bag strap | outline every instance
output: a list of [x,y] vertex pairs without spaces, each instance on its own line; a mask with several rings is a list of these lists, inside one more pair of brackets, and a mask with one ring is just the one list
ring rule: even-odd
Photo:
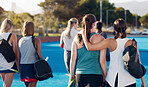
[[[136,53],[136,58],[135,58],[135,62],[139,61],[139,56],[138,56],[138,53]],[[137,43],[135,39],[132,39],[132,46],[135,41],[136,49],[137,49]],[[137,52],[137,51],[136,51]]]
[[32,42],[36,52],[37,58],[40,59],[40,58],[37,52],[35,45],[35,36],[32,36]]
[[10,33],[7,39],[8,42],[10,38],[12,34],[12,33]]

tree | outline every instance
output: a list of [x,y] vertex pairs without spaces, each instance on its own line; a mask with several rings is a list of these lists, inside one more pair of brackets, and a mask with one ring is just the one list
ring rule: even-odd
[[147,14],[143,16],[139,19],[139,20],[142,25],[147,27],[148,29],[148,14]]
[[22,13],[18,14],[14,15],[14,16],[12,20],[16,28],[17,30],[17,28],[21,28],[22,27],[24,22],[27,21],[33,21],[34,19],[34,17],[28,13]]
[[0,5],[0,25],[1,23],[1,22],[3,19],[2,20],[3,16],[4,10]]
[[49,16],[53,16],[54,15],[57,19],[58,17],[59,21],[61,21],[66,22],[69,18],[74,17],[75,13],[74,15],[74,9],[77,3],[77,0],[45,0],[45,2],[42,2],[38,5],[43,8],[44,12],[44,15],[46,15],[46,17]]
[[[79,21],[81,21],[83,16],[86,14],[94,14],[96,16],[97,20],[100,20],[100,0],[45,0],[45,2],[40,3],[39,6],[41,6],[43,8],[44,12],[45,15],[46,13],[46,16],[43,16],[48,19],[49,16],[53,16],[57,18],[61,22],[67,22],[71,17],[75,17],[79,19]],[[123,18],[124,20],[125,16],[125,9],[121,7],[117,8],[115,7],[113,3],[109,3],[109,0],[102,0],[102,22],[105,23],[106,23],[106,16],[108,11],[108,24],[111,25],[112,25],[114,21],[118,18]],[[133,24],[134,18],[134,17],[130,11],[128,10],[126,10],[126,22],[129,24]]]
[[3,14],[4,10],[0,5],[0,15]]

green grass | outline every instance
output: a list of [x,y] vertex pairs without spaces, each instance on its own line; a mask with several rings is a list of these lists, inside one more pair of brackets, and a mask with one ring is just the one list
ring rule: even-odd
[[[48,36],[54,37],[57,36],[61,36],[61,34],[59,33],[48,33]],[[34,36],[39,36],[39,34],[37,33],[35,33]],[[46,34],[43,35],[46,36]]]

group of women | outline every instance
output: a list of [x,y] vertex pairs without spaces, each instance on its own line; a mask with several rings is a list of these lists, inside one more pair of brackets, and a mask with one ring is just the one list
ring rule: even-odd
[[[97,30],[97,34],[96,31],[97,26],[102,26],[100,22],[96,22],[96,17],[92,14],[87,14],[83,17],[82,24],[82,29],[79,33],[77,29],[78,27],[78,20],[75,18],[71,18],[68,22],[67,28],[65,30],[61,35],[60,43],[60,47],[64,48],[64,58],[65,64],[67,69],[70,74],[70,77],[69,82],[73,80],[73,79],[77,79],[76,80],[77,87],[103,87],[103,83],[107,83],[106,84],[107,87],[136,87],[136,79],[127,72],[124,68],[124,66],[122,58],[123,50],[127,47],[133,43],[130,39],[126,38],[126,32],[127,26],[124,20],[120,18],[115,21],[113,25],[114,29],[116,33],[115,37],[113,38],[104,39],[102,33]],[[10,38],[9,43],[12,47],[15,54],[15,61],[8,63],[5,59],[1,53],[0,54],[0,72],[3,82],[3,87],[10,87],[12,83],[14,77],[15,71],[12,71],[12,69],[16,70],[17,69],[22,81],[25,83],[26,87],[36,87],[37,81],[37,80],[34,75],[34,71],[33,64],[37,59],[36,58],[36,50],[39,55],[39,56],[42,60],[43,58],[41,55],[41,42],[39,38],[35,38],[35,48],[32,42],[32,37],[34,34],[34,26],[33,22],[24,22],[24,24],[22,28],[22,33],[23,37],[20,39],[18,43],[17,44],[17,39],[16,35],[12,32],[13,26],[13,22],[9,19],[6,18],[2,23],[1,25],[0,34],[0,39],[4,39],[7,40],[8,36],[12,33],[11,37]],[[110,63],[108,72],[107,73],[106,54],[106,48],[108,48],[110,52]],[[141,79],[142,82],[141,87],[146,87],[144,76]],[[72,86],[71,84],[71,87],[75,87],[75,80]],[[139,50],[138,53],[139,55]]]
[[[13,61],[9,63],[5,60],[4,56],[0,53],[0,74],[2,78],[3,82],[3,87],[11,87],[12,82],[14,77],[15,71],[13,70],[18,70],[19,75],[20,73],[21,81],[23,81],[25,83],[26,87],[36,87],[37,79],[35,77],[33,65],[36,60],[36,50],[38,53],[40,58],[43,59],[41,55],[41,42],[39,38],[35,38],[35,48],[33,45],[32,41],[32,37],[34,33],[34,26],[33,22],[24,22],[24,24],[22,28],[22,33],[23,37],[20,39],[18,43],[17,42],[17,38],[15,34],[13,33],[12,32],[13,26],[13,22],[9,19],[6,18],[2,23],[1,25],[0,34],[0,39],[5,39],[6,41],[8,37],[11,33],[12,34],[9,41],[8,41],[10,45],[11,45],[13,50],[15,54],[15,61]],[[9,56],[9,53],[8,54]]]
[[[83,17],[82,22],[82,30],[76,34],[71,30],[75,27],[70,28],[66,28],[66,29],[62,34],[60,42],[60,46],[63,47],[64,45],[64,60],[66,59],[65,63],[67,69],[70,74],[69,84],[74,78],[76,81],[77,87],[103,87],[105,83],[106,87],[136,87],[136,78],[135,78],[128,73],[124,68],[122,57],[124,49],[132,44],[132,40],[128,39],[126,36],[126,31],[127,27],[126,22],[122,19],[120,18],[116,20],[113,24],[114,30],[116,33],[115,37],[113,38],[104,39],[104,35],[101,30],[97,28],[102,28],[102,23],[96,21],[96,17],[92,14],[87,14]],[[106,54],[106,50],[107,48],[110,52],[110,63],[108,72],[107,73]],[[141,87],[146,87],[144,76],[141,79],[142,82]],[[70,22],[74,25],[79,23],[75,22]],[[68,35],[65,33],[69,31]],[[75,85],[74,85],[70,87],[75,87]],[[139,50],[138,53],[139,55]]]

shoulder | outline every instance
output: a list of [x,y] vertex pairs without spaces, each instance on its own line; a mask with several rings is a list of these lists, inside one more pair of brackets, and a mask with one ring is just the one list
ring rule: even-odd
[[16,41],[17,40],[17,36],[13,33],[12,32],[10,39],[10,41]]
[[23,37],[22,36],[19,40],[19,44],[20,43],[23,41]]
[[[132,45],[132,40],[129,39],[125,44],[125,48],[131,45]],[[135,45],[135,42],[134,43]]]
[[104,38],[104,37],[100,35],[96,34],[95,34],[90,38],[90,42],[95,43],[99,42],[105,39]]
[[106,41],[106,42],[112,46],[112,45],[116,45],[117,43],[116,39],[112,38],[108,38],[104,40]]
[[37,43],[41,43],[41,40],[37,37],[35,37],[35,42]]
[[81,33],[77,33],[74,37],[73,42],[76,42],[77,44],[78,40],[80,34],[81,36]]
[[83,45],[82,32],[78,32],[74,38],[73,43],[77,44],[78,46]]
[[61,35],[62,37],[65,33],[65,32],[64,30]]
[[11,36],[14,40],[16,37],[16,36],[13,32]]

